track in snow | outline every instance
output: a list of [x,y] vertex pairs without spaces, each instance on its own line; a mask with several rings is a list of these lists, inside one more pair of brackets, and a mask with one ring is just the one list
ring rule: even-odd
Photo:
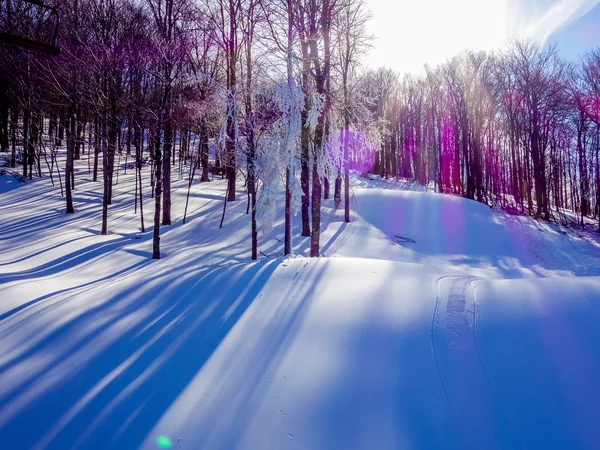
[[520,449],[524,446],[495,392],[483,365],[477,343],[477,311],[476,292],[472,283],[475,278],[451,277],[444,277],[438,280],[438,293],[432,319],[432,348],[441,383],[460,430],[469,448],[476,449]]

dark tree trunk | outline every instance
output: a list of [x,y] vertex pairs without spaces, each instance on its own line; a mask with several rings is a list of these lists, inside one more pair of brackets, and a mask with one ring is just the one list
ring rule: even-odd
[[338,174],[335,180],[334,191],[334,206],[336,210],[338,209],[341,203],[341,194],[342,178],[340,173],[338,170]]
[[11,160],[10,165],[11,169],[16,167],[16,151],[17,135],[18,123],[19,111],[15,104],[12,109],[11,128]]
[[200,147],[202,170],[201,182],[209,182],[209,155],[208,134],[206,130],[206,127],[202,126],[200,136]]
[[[301,206],[302,230],[302,236],[310,236],[310,217],[309,213],[310,197],[310,192],[309,153],[309,129],[304,125],[301,131],[301,187],[302,191]],[[305,124],[308,119],[307,113],[303,112],[302,115],[302,123]]]
[[[310,257],[318,257],[320,252],[320,225],[321,191],[321,182],[318,170],[318,156],[317,152],[321,150],[321,145],[318,141],[319,137],[315,137],[315,153],[313,161],[312,182],[311,215],[312,213],[311,242],[311,250]],[[315,134],[322,133],[322,129],[321,131],[315,131]]]
[[[173,141],[172,124],[170,120],[166,121],[164,131],[164,140],[163,153],[164,159],[162,162],[162,178],[163,200],[162,221],[162,225],[171,225],[171,163],[170,165],[171,157],[171,149]],[[171,113],[167,113],[168,116]]]
[[248,139],[249,148],[248,165],[248,193],[250,201],[251,213],[251,256],[252,260],[257,260],[258,250],[257,215],[256,206],[256,176],[255,161],[254,135],[253,131],[250,131]]
[[101,235],[106,235],[108,232],[108,228],[107,224],[108,218],[109,192],[109,185],[110,183],[108,165],[109,165],[108,158],[108,140],[106,136],[107,126],[105,118],[102,122],[102,143],[103,149],[102,153],[103,157],[102,161],[103,183],[103,193],[102,214]]
[[[152,259],[160,259],[160,227],[161,209],[162,187],[162,159],[160,139],[155,139],[155,171],[154,169],[155,176],[155,205],[154,218],[153,241],[153,248]],[[157,136],[160,137],[160,123],[158,126]]]
[[76,122],[76,126],[71,129],[75,129],[76,133],[75,140],[74,159],[78,161],[81,157],[81,146],[83,127],[82,121],[78,114],[77,115],[78,119]]
[[[310,173],[309,169],[310,151],[310,130],[308,124],[308,112],[310,109],[310,96],[306,95],[304,108],[301,113],[301,120],[302,124],[301,135],[301,152],[300,156],[301,166],[301,174],[300,178],[302,191],[301,204],[302,236],[309,237],[311,234],[309,209],[310,201]],[[303,39],[301,45],[303,62],[302,83],[304,92],[308,92],[309,83],[310,61],[309,57],[307,40]]]
[[101,138],[100,134],[101,130],[101,120],[99,116],[97,116],[94,122],[94,151],[93,174],[93,181],[96,182],[98,181],[98,172],[99,156],[101,144]]
[[5,84],[5,80],[0,79],[1,86],[0,87],[0,151],[4,152],[8,152],[9,142],[9,107],[8,90]]
[[292,184],[290,169],[289,167],[286,167],[285,182],[286,182],[285,201],[285,212],[284,210],[285,218],[285,225],[284,248],[284,255],[289,255],[292,251],[291,234],[292,236],[291,223],[291,200],[292,196],[291,189],[291,182]]
[[[72,194],[72,186],[74,167],[73,155],[74,149],[74,140],[75,134],[72,132],[67,144],[66,166],[65,173],[65,181],[66,203],[66,213],[74,213],[74,210]],[[72,118],[71,122],[74,126],[75,107],[76,106],[72,105],[71,110],[71,114]]]
[[350,184],[349,175],[349,121],[347,117],[345,120],[344,141],[344,222],[350,222],[350,189],[349,182]]
[[109,130],[107,150],[108,154],[107,162],[108,178],[108,205],[112,205],[113,180],[114,174],[114,167],[115,155],[117,150],[119,129],[118,119],[115,112],[116,105],[113,105],[113,112],[109,120]]
[[27,170],[29,154],[29,136],[30,124],[29,126],[30,118],[30,111],[29,107],[24,108],[23,121],[23,139],[22,143],[23,153],[22,162],[23,166],[22,169],[22,173],[23,177],[27,177]]
[[33,165],[36,161],[36,149],[38,145],[39,133],[39,114],[34,111],[31,118],[30,131],[28,146],[29,160],[29,178],[32,179],[33,169]]

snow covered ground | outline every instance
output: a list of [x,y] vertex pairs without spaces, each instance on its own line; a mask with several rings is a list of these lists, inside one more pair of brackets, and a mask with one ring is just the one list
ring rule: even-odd
[[[509,216],[467,199],[397,188],[381,181],[353,180],[353,222],[345,225],[328,200],[323,207],[322,259],[305,258],[310,242],[298,237],[294,242],[295,258],[269,257],[250,263],[249,230],[245,195],[240,190],[238,202],[229,205],[223,229],[218,230],[225,181],[193,185],[186,225],[181,223],[187,185],[186,174],[173,183],[173,226],[162,228],[162,261],[150,260],[152,199],[145,198],[146,233],[139,233],[139,215],[133,214],[133,172],[120,173],[109,215],[109,236],[99,236],[101,191],[82,162],[77,165],[76,215],[63,215],[64,202],[47,179],[21,183],[9,176],[0,176],[0,449],[154,449],[158,448],[205,449],[596,449],[600,447],[600,245],[583,235],[562,233],[558,228],[529,218]],[[282,252],[282,218],[271,237],[260,237],[259,248],[266,255]]]

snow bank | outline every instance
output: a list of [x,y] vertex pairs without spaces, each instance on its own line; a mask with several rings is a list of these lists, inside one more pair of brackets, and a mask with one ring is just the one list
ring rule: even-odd
[[[295,220],[294,258],[267,258],[250,263],[249,224],[243,191],[238,202],[229,204],[223,229],[218,228],[225,186],[223,179],[192,186],[187,224],[182,224],[187,178],[173,176],[173,226],[161,228],[163,260],[151,261],[151,229],[139,233],[139,216],[133,213],[133,173],[121,174],[109,212],[109,236],[98,236],[101,201],[101,183],[92,183],[82,165],[77,174],[74,215],[65,216],[59,191],[46,180],[15,184],[0,176],[0,358],[0,440],[2,448],[31,449],[154,449],[158,436],[168,436],[173,448],[190,449],[376,449],[596,448],[600,438],[595,420],[599,417],[600,393],[595,381],[600,373],[599,333],[600,261],[599,245],[576,233],[566,235],[556,228],[529,218],[508,216],[468,200],[426,192],[403,191],[363,180],[354,180],[352,222],[346,225],[330,200],[324,202],[321,248],[325,258],[308,259],[309,240],[299,237],[299,217]],[[266,255],[282,252],[283,209],[280,204],[272,235],[259,238],[259,249]],[[145,198],[146,226],[150,224],[152,198]]]

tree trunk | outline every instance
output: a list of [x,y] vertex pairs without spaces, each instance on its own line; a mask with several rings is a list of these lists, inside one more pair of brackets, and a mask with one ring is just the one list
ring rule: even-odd
[[[301,177],[300,177],[302,193],[301,202],[302,236],[307,237],[311,235],[309,210],[310,200],[310,174],[309,169],[310,147],[310,130],[308,124],[308,112],[310,109],[310,96],[305,94],[305,103],[304,108],[301,113],[301,121],[302,125],[301,134],[301,153],[300,157],[301,165]],[[301,45],[303,62],[302,79],[303,92],[307,93],[309,88],[309,80],[308,75],[310,71],[310,61],[308,51],[308,44],[306,40],[302,40]]]
[[336,210],[338,209],[341,203],[341,192],[342,178],[340,173],[339,170],[337,176],[335,180],[334,193],[334,206]]
[[[163,200],[162,221],[162,225],[171,225],[171,166],[170,162],[171,158],[171,149],[173,141],[172,124],[170,119],[167,119],[164,129],[164,140],[163,153],[164,159],[162,162],[162,178]],[[171,114],[167,111],[167,115]]]
[[79,120],[75,121],[77,122],[75,126],[76,127],[72,127],[75,131],[76,136],[75,137],[74,160],[79,160],[81,157],[81,150],[82,132],[83,130],[82,125],[82,121],[78,116],[80,115],[76,114]]
[[[22,161],[23,166],[22,169],[22,176],[27,178],[27,171],[29,152],[29,136],[30,124],[29,126],[30,118],[30,109],[28,105],[24,110],[23,119],[23,130],[22,153],[23,154]],[[26,103],[29,105],[29,102]]]
[[101,120],[99,116],[97,116],[94,122],[94,133],[95,131],[94,140],[94,151],[93,174],[93,181],[96,182],[98,181],[98,171],[99,157],[101,142],[101,138],[100,134],[101,128],[100,124]]
[[311,206],[312,219],[311,238],[311,250],[310,257],[318,257],[320,250],[320,217],[321,195],[321,181],[318,173],[316,156],[313,161],[313,175]]
[[0,151],[4,152],[8,152],[9,142],[9,107],[8,90],[4,80],[0,80],[0,82],[4,85],[0,87]]
[[[160,225],[161,209],[162,187],[162,159],[160,139],[156,139],[155,144],[155,198],[154,224],[153,235],[153,248],[152,259],[160,259]],[[160,136],[160,123],[157,128],[157,136]]]
[[18,123],[19,111],[15,104],[13,105],[11,123],[11,158],[10,167],[15,169],[16,165],[16,149],[17,135]]
[[[66,167],[65,172],[65,181],[66,203],[66,213],[74,213],[73,201],[72,194],[72,183],[73,179],[72,175],[74,171],[74,163],[73,159],[74,147],[74,141],[75,133],[72,132],[67,143]],[[75,122],[74,115],[75,117],[75,105],[71,105],[71,123],[74,124]]]
[[202,171],[201,182],[209,182],[209,155],[208,134],[204,125],[201,128],[200,137],[201,155]]
[[309,129],[306,125],[308,118],[308,113],[305,111],[302,112],[302,120],[303,126],[301,132],[301,187],[302,191],[301,204],[302,236],[311,236],[310,225],[310,217],[309,213],[310,197],[310,192],[309,153]]
[[29,160],[29,178],[32,178],[33,169],[33,165],[36,160],[36,150],[38,142],[39,136],[38,134],[39,130],[39,114],[35,109],[32,113],[28,146]]
[[107,165],[109,183],[108,184],[108,205],[112,205],[112,197],[114,170],[115,153],[116,153],[118,145],[118,140],[119,128],[118,119],[116,115],[116,105],[112,106],[113,111],[109,120],[109,130],[107,150],[108,154]]
[[292,250],[291,251],[292,246],[291,241],[292,232],[291,209],[291,200],[292,196],[291,189],[291,179],[290,168],[286,167],[285,181],[286,185],[285,196],[285,223],[284,246],[284,255],[290,255]]
[[350,220],[350,189],[349,182],[350,184],[349,175],[349,118],[346,112],[345,122],[344,139],[344,221],[348,223]]
[[109,198],[109,187],[110,183],[108,165],[109,165],[108,158],[108,149],[107,128],[106,119],[103,117],[102,126],[102,143],[103,149],[102,153],[103,157],[102,163],[103,179],[103,193],[102,214],[101,235],[106,235],[108,232],[107,226]]

